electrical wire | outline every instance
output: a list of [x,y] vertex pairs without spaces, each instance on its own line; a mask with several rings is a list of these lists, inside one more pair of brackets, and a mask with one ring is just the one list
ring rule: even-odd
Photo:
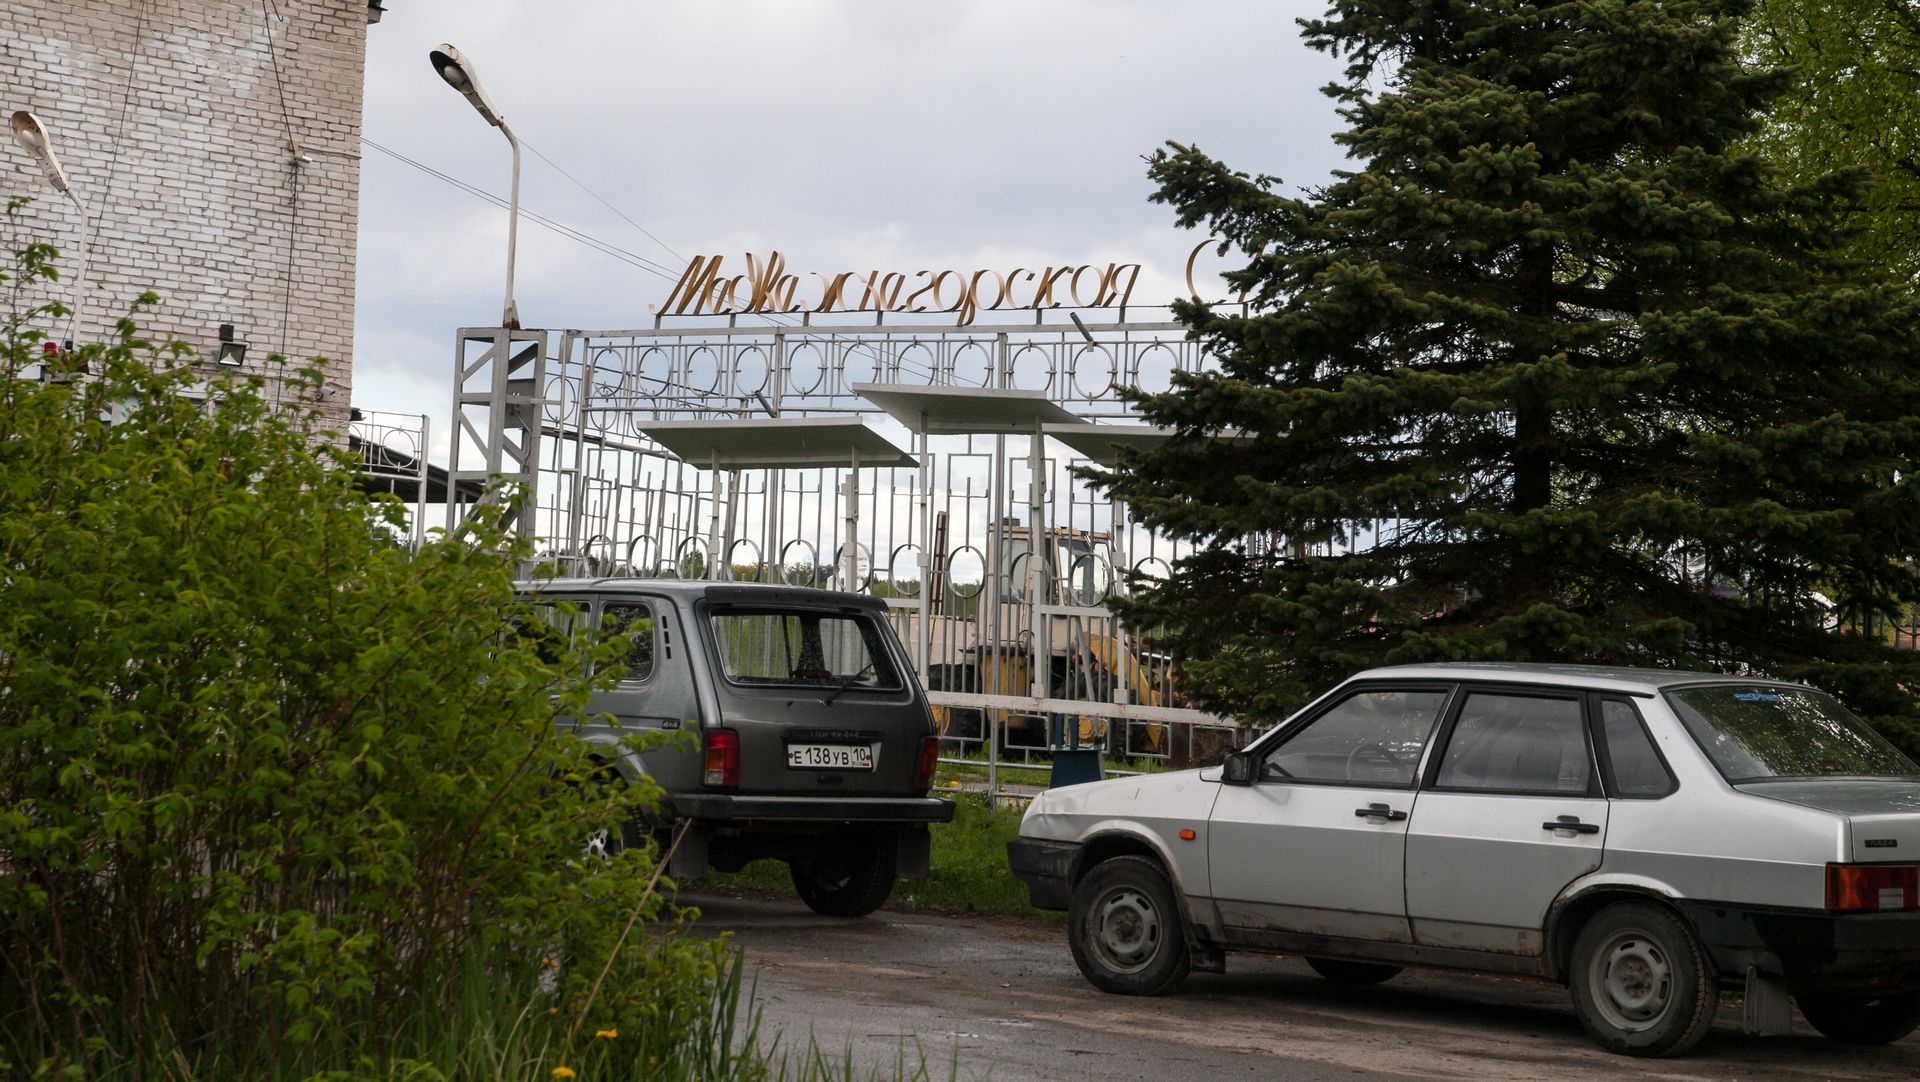
[[[522,205],[520,214],[541,227],[642,270],[670,281],[677,281],[681,275],[648,258],[616,246],[532,211]],[[511,207],[508,200],[411,158],[363,135],[362,141],[372,149],[502,209]]]
[[[291,320],[291,300],[296,273],[300,206],[300,174],[301,160],[298,141],[287,99],[282,69],[273,33],[272,20],[280,17],[273,0],[262,0],[262,24],[287,136],[287,152],[289,156],[289,212],[286,267],[284,277],[283,300],[278,353],[284,357],[288,354]],[[275,380],[275,399],[278,403],[285,380]]]
[[[678,282],[683,275],[649,258],[619,247],[592,235],[540,215],[521,205],[520,214],[548,230],[666,280]],[[509,202],[503,198],[399,152],[363,135],[361,141],[374,150],[503,209],[509,208]],[[638,223],[522,139],[521,144],[572,182],[677,258],[684,258]],[[778,326],[798,327],[803,325],[788,313],[748,312]],[[933,374],[930,367],[906,364],[903,357],[895,355],[894,363],[931,380]],[[865,350],[878,363],[885,361],[869,343],[857,343],[855,348]],[[826,336],[829,344],[843,341],[839,334],[828,329]]]
[[687,262],[686,258],[617,207],[585,184],[526,140],[522,139],[520,143],[537,157],[630,225],[683,263]]

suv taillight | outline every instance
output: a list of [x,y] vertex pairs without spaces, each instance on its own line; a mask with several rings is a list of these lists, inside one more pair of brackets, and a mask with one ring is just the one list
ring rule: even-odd
[[738,733],[732,729],[717,728],[706,730],[703,738],[704,756],[704,768],[703,781],[708,786],[737,787],[739,783],[740,765],[740,749]]
[[940,738],[935,735],[929,735],[923,738],[918,760],[916,765],[912,787],[914,791],[923,793],[930,789],[938,762]]
[[1835,912],[1866,912],[1912,910],[1920,907],[1920,865],[1881,865],[1828,863],[1827,868],[1826,891],[1826,909]]

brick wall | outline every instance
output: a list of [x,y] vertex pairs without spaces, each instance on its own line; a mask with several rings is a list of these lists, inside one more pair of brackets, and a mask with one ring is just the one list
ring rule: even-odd
[[[32,110],[47,127],[75,192],[91,209],[94,228],[79,338],[97,341],[144,289],[159,293],[160,303],[140,319],[144,334],[178,336],[211,362],[223,322],[249,347],[245,367],[255,371],[270,353],[327,358],[324,406],[344,420],[350,396],[363,73],[369,10],[366,0],[8,0],[0,19],[0,111]],[[62,249],[64,280],[52,292],[68,300],[80,213],[46,183],[36,163],[11,138],[0,142],[0,196],[32,195],[19,232]],[[296,163],[289,142],[297,140],[304,162]]]

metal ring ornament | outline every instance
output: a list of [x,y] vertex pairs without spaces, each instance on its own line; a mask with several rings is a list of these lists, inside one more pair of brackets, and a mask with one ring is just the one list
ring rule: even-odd
[[812,341],[802,341],[790,345],[786,355],[785,393],[800,396],[808,395],[818,390],[825,376],[827,365],[822,361],[820,347]]
[[[1086,399],[1100,399],[1117,384],[1118,367],[1114,355],[1103,345],[1087,344],[1075,351],[1068,365],[1069,382],[1073,390]],[[1085,365],[1089,354],[1093,354],[1105,362],[1104,380],[1100,385],[1090,390],[1083,380],[1082,367],[1097,368],[1099,364]]]
[[[780,550],[780,559],[782,567],[782,578],[788,585],[799,586],[817,586],[819,582],[818,550],[812,543],[803,539],[795,539],[786,543]],[[803,548],[807,555],[803,564],[794,562],[792,555],[796,547]],[[796,567],[805,567],[804,576],[798,576],[794,573]]]
[[[947,561],[947,590],[958,598],[969,600],[979,596],[983,591],[985,586],[985,555],[978,549],[969,544],[952,550]],[[969,586],[958,583],[956,571],[963,553],[971,553],[979,568],[980,578]]]
[[1109,560],[1097,552],[1086,552],[1076,557],[1068,566],[1066,579],[1063,583],[1063,595],[1074,590],[1079,571],[1083,565],[1087,566],[1094,581],[1093,597],[1081,599],[1081,604],[1093,604],[1113,597],[1114,578]]
[[[874,583],[874,572],[871,548],[860,542],[855,542],[851,545],[856,571],[864,563],[867,570],[859,575],[859,581],[846,587],[851,592],[864,592]],[[843,544],[835,550],[834,573],[836,578],[844,566],[849,552],[849,545]]]
[[[993,373],[993,356],[979,341],[968,341],[955,349],[948,362],[947,375],[949,383],[955,386],[972,387],[984,387],[992,385]],[[978,358],[977,364],[972,361],[973,356]],[[963,368],[963,358],[967,360]]]
[[[888,570],[888,580],[889,588],[895,596],[906,597],[920,597],[925,579],[923,563],[919,558],[920,553],[919,546],[911,541],[896,547],[890,555]],[[914,566],[922,573],[912,581],[914,585],[910,591],[901,586],[899,576],[900,558],[903,552],[911,552],[915,555]]]
[[751,395],[761,391],[766,387],[771,374],[771,365],[763,348],[756,345],[749,345],[741,348],[735,353],[730,370],[730,377],[733,393],[741,395]]
[[[704,343],[693,347],[686,353],[682,383],[685,390],[689,395],[711,394],[719,388],[723,371],[727,368],[713,346]],[[711,374],[696,373],[696,366],[711,366]],[[704,384],[701,378],[704,374]]]
[[[658,572],[658,562],[657,545],[650,535],[642,534],[636,536],[627,547],[626,564],[637,575],[651,577]],[[649,559],[644,563],[637,556],[641,549],[642,545],[646,546]]]
[[705,538],[690,537],[683,540],[676,548],[676,555],[668,577],[684,579],[692,577],[687,574],[688,566],[696,554],[701,558],[703,573],[701,577],[705,577],[706,571],[712,563]]
[[[745,581],[763,581],[762,576],[764,570],[761,560],[761,551],[757,543],[748,537],[735,540],[729,548],[724,577],[730,581],[734,581],[733,568],[738,563],[747,563],[754,568],[754,578]],[[735,556],[743,545],[752,551],[753,561],[737,561]]]
[[[1009,360],[1008,386],[1016,389],[1035,390],[1048,390],[1054,385],[1054,360],[1043,346],[1029,343],[1020,347]],[[1043,370],[1045,378],[1037,382],[1023,375],[1023,362],[1030,357],[1035,358]],[[1026,366],[1029,373],[1032,367]]]

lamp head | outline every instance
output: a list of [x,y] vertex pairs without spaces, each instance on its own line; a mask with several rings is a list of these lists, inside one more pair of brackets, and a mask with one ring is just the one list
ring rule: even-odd
[[445,82],[466,97],[489,123],[497,127],[504,127],[502,115],[480,84],[473,63],[451,44],[444,43],[430,52],[430,60],[436,71]]
[[49,181],[56,190],[64,194],[70,194],[70,185],[53,152],[50,137],[45,127],[34,114],[25,109],[13,113],[10,119],[10,128],[15,139],[41,166]]

